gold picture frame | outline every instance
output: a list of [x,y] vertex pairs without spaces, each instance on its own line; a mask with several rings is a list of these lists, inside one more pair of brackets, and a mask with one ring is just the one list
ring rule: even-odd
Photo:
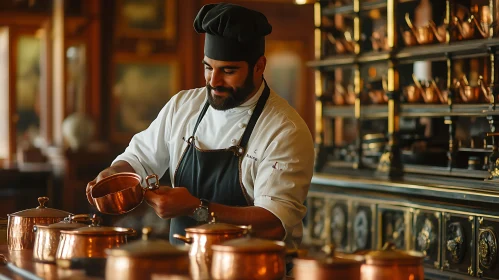
[[177,0],[118,0],[116,7],[116,33],[117,37],[124,38],[153,39],[163,39],[172,44],[176,42],[177,36]]

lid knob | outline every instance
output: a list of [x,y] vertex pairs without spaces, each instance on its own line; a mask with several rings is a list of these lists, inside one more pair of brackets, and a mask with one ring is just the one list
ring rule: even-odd
[[214,212],[211,212],[210,214],[211,218],[209,222],[209,224],[217,223],[216,222],[216,217]]
[[90,227],[95,227],[99,226],[101,221],[103,220],[95,214],[94,213],[90,219],[91,223]]
[[335,249],[335,248],[334,244],[329,243],[327,244],[322,247],[322,251],[329,257],[334,257]]
[[152,228],[150,227],[144,227],[142,230],[142,240],[146,241],[149,240],[150,236],[152,232]]
[[35,209],[41,209],[46,208],[45,203],[50,200],[49,199],[48,197],[40,197],[38,198],[39,206]]

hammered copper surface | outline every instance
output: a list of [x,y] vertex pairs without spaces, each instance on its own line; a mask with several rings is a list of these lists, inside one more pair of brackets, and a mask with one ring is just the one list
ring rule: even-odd
[[63,217],[37,217],[33,218],[25,217],[9,216],[7,237],[9,250],[17,250],[32,249],[34,245],[35,237],[35,233],[33,230],[34,224],[43,225],[47,225],[51,224],[56,223],[64,219]]
[[48,262],[55,262],[55,258],[59,242],[60,234],[60,229],[43,228],[41,227],[37,229],[33,250],[33,259],[37,261]]
[[284,248],[282,252],[264,252],[260,253],[230,252],[214,251],[213,254],[211,273],[213,279],[222,279],[227,280],[238,279],[242,280],[247,279],[263,279],[267,280],[274,279],[283,279],[285,276],[285,252]]
[[56,259],[86,258],[91,258],[106,257],[105,249],[115,248],[127,243],[127,234],[117,233],[113,235],[81,235],[70,233],[72,232],[61,231],[59,246],[58,246],[56,254]]
[[187,256],[164,256],[152,258],[118,257],[112,256],[108,257],[106,264],[106,279],[112,280],[116,279],[125,280],[146,279],[150,279],[153,274],[170,275],[189,275],[189,258]]

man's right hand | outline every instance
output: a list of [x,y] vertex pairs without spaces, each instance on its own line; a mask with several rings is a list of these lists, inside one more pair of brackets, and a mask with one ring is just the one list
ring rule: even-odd
[[90,193],[91,188],[97,183],[103,179],[117,173],[126,172],[130,172],[135,173],[135,171],[131,165],[128,162],[124,161],[118,161],[111,166],[107,168],[100,172],[96,178],[88,183],[86,187],[86,195],[89,202],[89,203],[93,205],[93,202]]

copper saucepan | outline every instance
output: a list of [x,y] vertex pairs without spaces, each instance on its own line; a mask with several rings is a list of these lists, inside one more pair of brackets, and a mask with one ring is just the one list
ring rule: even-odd
[[267,280],[274,279],[283,279],[286,273],[285,269],[286,257],[287,253],[285,243],[281,241],[274,241],[263,239],[247,237],[243,237],[212,246],[213,256],[211,271],[212,279],[218,279],[229,280],[236,279],[240,280],[249,279],[263,279]]
[[118,248],[106,249],[107,258],[105,275],[107,279],[113,280],[116,279],[132,280],[139,279],[152,279],[154,275],[161,275],[166,276],[175,275],[189,276],[189,264],[188,250],[171,244],[169,242],[161,240],[154,240],[149,238],[152,228],[144,228],[142,231],[142,240],[131,242]]
[[186,233],[186,237],[175,233],[173,237],[182,241],[190,245],[189,256],[192,264],[191,273],[194,278],[205,278],[209,276],[212,260],[212,245],[219,244],[226,241],[242,237],[248,233],[249,229],[248,227],[216,222],[216,219],[213,213],[211,213],[211,220],[209,223],[195,227],[185,229]]
[[101,219],[95,216],[91,218],[92,225],[72,230],[60,230],[60,240],[56,254],[56,262],[59,267],[68,268],[71,259],[76,258],[106,258],[105,250],[112,248],[119,247],[127,243],[127,237],[130,236],[136,235],[136,231],[129,228],[99,226]]
[[358,255],[335,254],[333,245],[326,245],[322,250],[326,253],[326,257],[300,257],[293,259],[294,266],[293,271],[293,275],[296,280],[304,280],[313,279],[317,280],[338,279],[361,280],[361,265],[363,264],[364,258]]
[[91,217],[87,214],[81,214],[79,215],[70,215],[60,222],[49,225],[34,225],[33,231],[36,233],[35,238],[33,252],[33,257],[34,261],[51,263],[55,262],[56,254],[60,239],[60,234],[61,230],[72,230],[84,227],[89,225],[81,222],[89,222]]
[[[134,209],[141,204],[144,198],[144,193],[148,190],[154,190],[159,188],[159,183],[158,176],[154,174],[147,176],[145,180],[148,187],[142,188],[141,185],[142,178],[137,174],[128,172],[123,172],[121,173],[117,173],[103,179],[97,183],[91,184],[87,192],[87,198],[90,204],[95,205],[99,212],[106,214],[121,214],[126,213]],[[155,182],[150,184],[149,180],[155,177]]]

